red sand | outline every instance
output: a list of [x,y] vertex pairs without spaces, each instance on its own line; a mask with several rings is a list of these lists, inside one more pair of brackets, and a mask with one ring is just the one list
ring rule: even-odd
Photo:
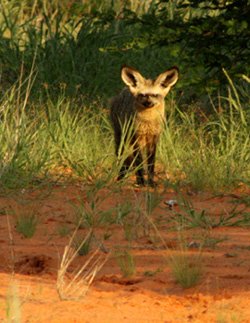
[[[152,220],[158,229],[157,234],[151,226],[139,221],[147,234],[138,229],[137,236],[130,241],[126,241],[124,231],[119,223],[109,224],[96,224],[95,234],[96,238],[91,248],[96,249],[98,241],[102,241],[106,250],[128,248],[133,256],[136,264],[136,272],[132,278],[123,278],[113,253],[93,281],[85,297],[78,300],[60,300],[56,287],[56,281],[59,264],[64,248],[69,243],[69,236],[65,237],[60,236],[59,229],[66,225],[73,231],[76,221],[74,217],[75,210],[71,203],[78,205],[79,198],[83,201],[87,200],[86,191],[78,186],[56,186],[50,194],[41,198],[41,192],[24,192],[19,194],[19,198],[5,195],[0,197],[0,280],[0,322],[5,322],[9,318],[8,307],[14,305],[10,295],[14,295],[20,302],[18,308],[23,322],[92,322],[96,323],[123,322],[174,322],[250,322],[250,229],[246,227],[232,226],[222,226],[204,229],[200,228],[181,231],[187,243],[198,243],[207,235],[208,242],[202,249],[203,276],[197,285],[185,290],[176,282],[171,274],[167,259],[179,250],[178,231],[170,229],[170,225],[165,220],[175,216],[180,210],[180,206],[175,206],[173,211],[169,210],[163,201],[176,198],[175,192],[161,192],[162,200],[152,214]],[[232,201],[240,201],[240,197],[250,193],[246,191],[220,197],[214,197],[210,194],[200,194],[189,196],[197,212],[205,210],[210,217],[218,222],[220,214],[229,215],[235,205]],[[99,191],[97,202],[98,210],[108,210],[116,206],[118,202],[131,201],[143,206],[142,191],[126,190],[110,194],[105,190]],[[38,211],[39,223],[34,236],[30,239],[23,238],[15,229],[15,215],[30,209]],[[85,262],[89,255],[76,257],[73,265],[74,269]],[[25,198],[34,199],[28,206],[18,202]],[[193,254],[199,252],[197,248],[186,251]],[[243,210],[244,203],[238,205],[237,210]],[[109,237],[103,241],[104,232]],[[80,229],[83,235],[87,229]],[[243,212],[250,212],[249,207]],[[8,229],[8,219],[10,224]]]

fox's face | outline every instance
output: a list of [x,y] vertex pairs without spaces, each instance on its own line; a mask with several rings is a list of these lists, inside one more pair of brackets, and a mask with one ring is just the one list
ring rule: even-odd
[[174,67],[162,73],[154,80],[149,79],[145,79],[138,71],[128,66],[124,66],[121,71],[121,77],[124,82],[128,87],[131,93],[135,98],[136,108],[142,109],[146,109],[155,107],[163,103],[165,97],[168,93],[173,85],[177,82],[179,73],[178,72],[178,68]]

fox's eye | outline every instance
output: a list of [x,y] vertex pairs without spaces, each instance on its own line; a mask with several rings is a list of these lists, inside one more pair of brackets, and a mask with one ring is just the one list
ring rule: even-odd
[[152,94],[151,96],[155,98],[159,97],[159,94]]

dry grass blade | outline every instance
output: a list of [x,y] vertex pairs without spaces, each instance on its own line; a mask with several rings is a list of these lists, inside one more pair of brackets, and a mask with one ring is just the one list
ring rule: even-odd
[[92,229],[79,246],[76,251],[72,246],[73,241],[77,231],[76,229],[71,238],[69,244],[65,248],[58,272],[57,281],[57,291],[60,299],[65,300],[78,300],[85,296],[88,290],[96,275],[104,265],[108,258],[110,254],[104,254],[98,255],[99,249],[97,249],[89,256],[84,265],[79,268],[75,270],[70,274],[68,274],[68,270],[74,259],[78,256],[78,252],[81,247],[87,240],[90,236],[92,232]]
[[10,323],[19,323],[22,321],[21,318],[21,304],[19,292],[19,287],[15,281],[11,281],[8,291],[6,301],[6,312],[7,322]]

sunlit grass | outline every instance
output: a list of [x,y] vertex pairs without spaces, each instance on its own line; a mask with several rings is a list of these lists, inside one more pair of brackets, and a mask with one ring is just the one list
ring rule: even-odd
[[195,190],[201,190],[208,189],[214,191],[235,187],[242,181],[247,180],[250,175],[250,140],[249,133],[250,129],[249,120],[249,113],[247,105],[241,104],[248,96],[241,97],[239,93],[235,88],[231,79],[229,77],[229,83],[228,96],[221,99],[221,110],[216,109],[211,103],[212,114],[208,117],[201,109],[197,110],[195,106],[186,112],[181,111],[174,105],[168,115],[165,132],[162,137],[159,149],[159,158],[161,162],[165,167],[167,173],[173,178],[178,181],[178,175],[184,183],[191,185]]
[[[70,176],[76,178],[93,183],[100,180],[106,183],[113,183],[117,176],[120,165],[114,153],[114,142],[112,129],[110,124],[108,111],[89,103],[88,106],[79,107],[75,101],[62,96],[54,102],[49,97],[46,103],[29,104],[29,95],[26,96],[26,104],[21,97],[17,89],[13,87],[0,103],[0,113],[2,122],[0,124],[0,137],[2,144],[0,150],[0,179],[3,186],[9,188],[24,187],[31,184],[35,180],[52,179],[51,175],[66,169],[70,170]],[[165,171],[161,178],[164,182],[175,181],[190,185],[197,190],[207,190],[218,191],[235,187],[241,182],[247,182],[250,174],[250,145],[248,117],[247,110],[243,109],[230,93],[224,101],[223,108],[229,110],[229,114],[216,112],[203,122],[198,121],[192,109],[188,112],[181,112],[176,106],[172,107],[174,111],[167,119],[166,128],[163,134],[158,148],[157,165]]]

